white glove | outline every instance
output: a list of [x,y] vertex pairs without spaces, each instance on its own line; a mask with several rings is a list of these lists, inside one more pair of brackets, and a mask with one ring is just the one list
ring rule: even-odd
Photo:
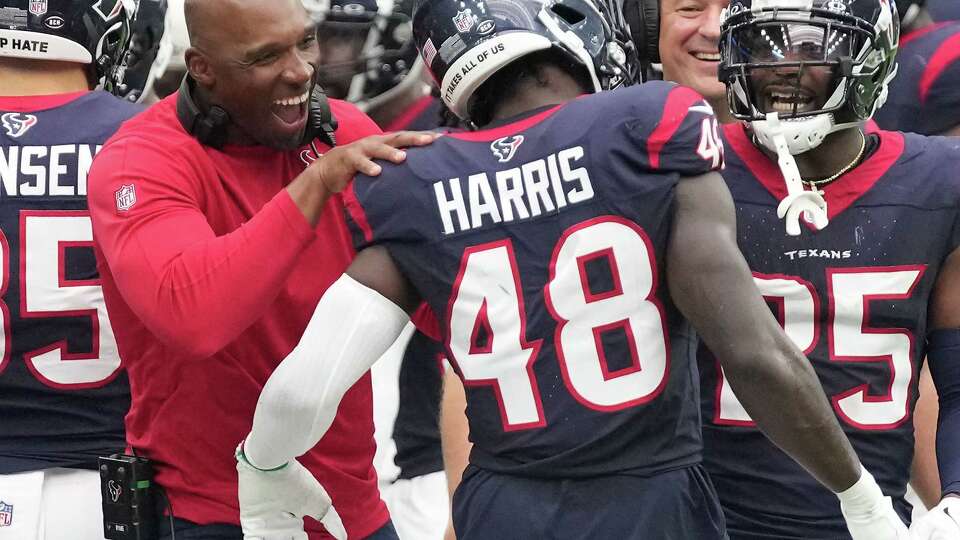
[[910,534],[906,526],[894,509],[890,497],[885,497],[874,479],[866,469],[862,469],[861,478],[851,487],[837,495],[840,500],[841,510],[853,540],[910,540]]
[[347,534],[339,516],[333,508],[331,498],[313,475],[295,459],[277,469],[261,470],[250,464],[244,456],[241,442],[235,453],[239,481],[238,494],[240,509],[240,520],[245,540],[307,540],[307,535],[304,531],[302,517],[307,515],[321,521],[331,535],[340,540],[346,540]]
[[910,531],[915,540],[955,540],[960,539],[960,497],[948,496],[941,500],[939,504],[910,526]]

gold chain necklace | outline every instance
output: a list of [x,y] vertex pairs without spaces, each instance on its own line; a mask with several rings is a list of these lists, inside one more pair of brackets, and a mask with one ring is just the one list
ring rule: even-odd
[[822,190],[818,190],[818,186],[830,183],[848,172],[858,164],[863,157],[866,147],[866,138],[861,131],[861,143],[860,148],[855,158],[838,172],[826,178],[818,180],[802,180],[813,191],[819,191],[823,194]]

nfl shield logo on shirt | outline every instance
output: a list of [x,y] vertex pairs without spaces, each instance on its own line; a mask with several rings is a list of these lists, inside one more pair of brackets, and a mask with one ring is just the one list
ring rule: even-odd
[[137,202],[134,184],[127,184],[122,186],[115,192],[116,206],[118,212],[126,212]]
[[30,13],[36,16],[40,16],[46,13],[48,9],[48,0],[31,0],[29,3],[29,7],[28,9]]
[[12,525],[13,511],[13,505],[4,503],[5,502],[0,501],[0,527],[7,527]]

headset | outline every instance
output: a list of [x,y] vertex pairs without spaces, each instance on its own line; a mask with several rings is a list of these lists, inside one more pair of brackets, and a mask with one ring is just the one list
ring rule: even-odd
[[649,68],[651,64],[660,63],[659,46],[660,12],[659,4],[660,0],[624,0],[623,13],[630,27],[633,40],[638,52],[639,59],[645,68]]
[[[228,112],[215,104],[205,113],[201,111],[192,96],[194,82],[188,73],[180,85],[176,108],[178,119],[184,129],[204,145],[219,149],[223,147],[227,138],[227,128],[231,121]],[[335,132],[338,124],[332,112],[326,95],[320,85],[315,85],[310,96],[307,125],[301,145],[309,144],[316,155],[321,155],[315,145],[315,140],[319,139],[330,147],[336,146]]]

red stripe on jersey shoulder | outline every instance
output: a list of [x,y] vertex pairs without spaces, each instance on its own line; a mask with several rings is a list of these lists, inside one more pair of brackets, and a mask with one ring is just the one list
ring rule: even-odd
[[478,142],[485,141],[493,141],[500,138],[515,134],[530,128],[549,117],[562,108],[566,104],[560,104],[546,110],[515,122],[494,128],[475,131],[469,131],[450,133],[446,136],[461,140]]
[[663,113],[656,127],[648,138],[647,147],[650,166],[654,168],[659,168],[660,154],[662,150],[683,123],[690,107],[696,103],[705,100],[702,96],[690,88],[679,86],[670,91],[665,102]]
[[343,199],[345,207],[351,218],[361,230],[367,242],[373,242],[373,232],[370,226],[365,212],[362,206],[356,196],[354,188],[354,183],[351,182],[347,189],[343,191]]
[[[879,148],[859,166],[824,188],[829,218],[832,219],[848,208],[877,182],[902,155],[904,148],[904,139],[902,133],[878,130],[871,133],[880,136]],[[766,155],[752,143],[746,132],[746,126],[742,121],[722,126],[727,139],[734,151],[743,161],[755,178],[779,201],[786,197],[787,193],[785,181],[779,168],[774,159]]]
[[925,69],[920,82],[919,92],[921,104],[924,103],[931,88],[943,72],[953,63],[960,60],[960,31],[943,42],[937,50],[931,57]]
[[912,41],[924,35],[926,35],[943,27],[952,23],[952,21],[944,21],[927,26],[911,32],[902,36],[900,40],[899,47],[902,47]]

